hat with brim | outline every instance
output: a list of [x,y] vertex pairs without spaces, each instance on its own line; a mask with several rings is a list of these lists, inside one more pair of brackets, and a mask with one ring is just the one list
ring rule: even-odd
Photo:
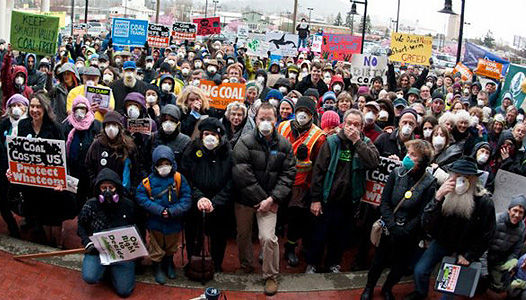
[[472,175],[479,176],[483,174],[483,172],[478,170],[476,161],[472,158],[470,157],[464,156],[450,164],[449,166],[445,167],[446,171],[456,173],[462,175],[468,175],[468,176]]

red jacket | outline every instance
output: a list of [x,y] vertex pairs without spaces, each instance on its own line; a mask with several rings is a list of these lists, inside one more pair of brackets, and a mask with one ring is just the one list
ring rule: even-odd
[[[27,86],[28,78],[27,70],[24,66],[18,65],[12,67],[12,57],[6,54],[4,57],[4,61],[0,73],[0,79],[2,83],[2,90],[3,94],[2,101],[2,110],[5,110],[5,106],[8,99],[13,95],[17,93],[21,94],[29,99],[29,96],[34,92],[31,88]],[[15,78],[18,73],[23,73],[25,78],[24,85],[17,89],[14,83]]]

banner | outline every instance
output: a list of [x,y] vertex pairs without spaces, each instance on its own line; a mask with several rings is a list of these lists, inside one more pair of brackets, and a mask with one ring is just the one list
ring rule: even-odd
[[351,83],[356,83],[362,85],[369,85],[374,77],[378,76],[382,77],[383,82],[387,82],[387,76],[386,78],[387,68],[387,57],[383,57],[363,54],[354,54],[351,59]]
[[181,22],[175,21],[172,27],[172,43],[175,43],[175,41],[186,40],[190,41],[194,41],[196,39],[197,33],[197,24],[186,22]]
[[470,42],[465,42],[465,49],[464,53],[463,64],[471,69],[475,69],[478,63],[478,59],[481,58],[503,64],[502,75],[506,75],[506,70],[507,72],[509,65],[510,67],[510,62],[500,57],[477,45]]
[[459,62],[455,67],[452,72],[453,74],[460,73],[461,75],[461,79],[464,81],[472,81],[473,78],[473,74],[470,69],[461,62]]
[[[10,42],[13,50],[18,50],[23,52],[32,53],[43,56],[50,55],[52,56],[56,54],[58,39],[58,35],[60,18],[56,16],[47,16],[16,11],[12,11],[11,20]],[[3,19],[6,17],[4,14]]]
[[192,24],[193,23],[197,24],[197,35],[199,36],[203,36],[222,33],[221,32],[221,30],[220,17],[210,17],[206,18],[197,18],[192,20]]
[[85,97],[89,100],[91,104],[95,103],[99,103],[99,108],[106,108],[106,109],[110,107],[111,89],[106,87],[100,86],[85,86]]
[[321,48],[321,54],[323,58],[331,60],[346,61],[350,61],[353,54],[360,53],[361,51],[361,37],[356,36],[352,36],[349,34],[338,34],[324,33]]
[[140,20],[119,18],[113,18],[112,23],[112,37],[113,45],[122,46],[143,47],[147,40],[148,30],[148,21],[144,20]]
[[390,48],[392,52],[390,60],[408,64],[429,66],[429,60],[432,54],[432,48],[433,38],[430,36],[415,35],[393,32],[391,35],[391,44]]
[[380,205],[383,189],[390,173],[398,166],[401,165],[401,161],[395,161],[384,157],[380,157],[380,163],[375,170],[368,170],[366,173],[366,190],[364,195],[361,200],[362,201],[376,206]]
[[312,40],[311,51],[320,53],[322,48],[323,35],[312,35]]
[[156,24],[148,24],[148,43],[150,47],[157,48],[165,48],[170,45],[170,41],[171,31],[170,27],[166,25]]
[[61,140],[39,139],[11,136],[7,136],[6,140],[9,168],[13,176],[11,183],[48,188],[54,188],[60,185],[65,188],[67,187],[67,182],[66,178],[67,174],[66,165],[65,142]]
[[132,260],[140,257],[144,257],[149,255],[148,251],[135,226],[128,226],[95,233],[90,238],[96,248],[99,252],[99,257],[102,265],[108,265],[119,262]]
[[526,79],[526,67],[514,64],[511,64],[505,79],[500,96],[497,102],[496,107],[501,105],[502,98],[506,91],[511,93],[513,98],[513,103],[517,108],[521,108],[526,109],[526,105],[525,101],[526,93],[521,89],[521,85],[523,84]]
[[222,110],[226,109],[227,105],[232,102],[237,101],[243,102],[245,98],[246,85],[241,83],[223,83],[220,85],[216,85],[213,81],[201,80],[200,83],[200,87],[209,97],[211,99],[210,106]]
[[127,128],[130,133],[139,133],[143,134],[150,135],[152,130],[152,124],[151,119],[147,118],[144,118],[140,119],[128,119],[127,124]]
[[499,63],[493,61],[487,60],[480,58],[478,62],[475,74],[482,76],[495,79],[500,80],[500,79],[502,72],[503,65]]
[[252,39],[247,42],[247,55],[252,56],[259,56],[266,57],[269,48],[269,44],[268,42],[257,39]]
[[298,50],[297,46],[298,40],[298,35],[282,32],[267,32],[265,35],[265,40],[269,45],[268,51],[269,51],[273,54],[283,56],[296,56]]
[[492,198],[494,203],[496,213],[507,212],[508,210],[508,206],[512,198],[521,194],[525,194],[524,188],[526,185],[526,177],[513,173],[500,169],[499,169],[495,177],[494,184],[494,193]]

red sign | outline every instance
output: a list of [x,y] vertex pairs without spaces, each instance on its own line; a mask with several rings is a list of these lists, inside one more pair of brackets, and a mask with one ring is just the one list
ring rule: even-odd
[[197,18],[192,20],[192,22],[197,24],[198,29],[197,30],[197,35],[199,36],[203,36],[222,33],[221,32],[221,30],[220,17],[210,17],[206,18]]
[[171,28],[165,25],[157,24],[150,23],[148,27],[148,43],[150,47],[157,48],[167,48],[170,44],[170,40]]
[[361,52],[361,37],[357,36],[352,36],[349,34],[338,34],[324,33],[323,38],[321,49],[322,57],[330,60],[347,61],[351,61],[352,54]]

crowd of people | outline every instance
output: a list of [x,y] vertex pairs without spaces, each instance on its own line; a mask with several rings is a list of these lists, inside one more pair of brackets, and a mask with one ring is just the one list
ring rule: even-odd
[[[351,83],[351,63],[340,61],[330,61],[304,48],[296,56],[277,59],[247,56],[247,49],[234,43],[215,41],[187,41],[162,49],[147,46],[123,50],[113,46],[111,36],[63,38],[55,55],[47,57],[13,51],[8,43],[0,39],[1,88],[2,95],[0,195],[1,213],[11,236],[20,237],[20,230],[28,230],[36,241],[61,247],[61,222],[78,217],[78,234],[86,250],[81,273],[86,283],[97,283],[109,276],[118,295],[125,297],[133,292],[137,260],[102,266],[96,247],[88,238],[96,232],[125,225],[136,225],[147,244],[156,283],[162,284],[175,277],[174,257],[184,237],[188,257],[202,253],[202,234],[209,236],[214,271],[221,272],[227,241],[235,236],[242,273],[255,271],[252,233],[258,233],[265,294],[277,293],[281,255],[294,268],[304,259],[307,266],[304,273],[341,272],[343,252],[350,247],[357,248],[351,270],[369,270],[367,283],[361,298],[370,300],[383,269],[391,268],[381,292],[385,299],[394,299],[392,289],[404,275],[414,274],[415,290],[407,299],[426,299],[432,270],[446,256],[455,256],[460,265],[485,260],[484,279],[491,290],[519,298],[526,296],[526,265],[522,250],[524,245],[526,197],[522,195],[500,201],[510,202],[508,211],[496,215],[492,197],[499,169],[526,176],[524,111],[516,106],[512,95],[502,88],[502,81],[490,81],[482,87],[475,75],[472,81],[462,81],[460,74],[443,73],[431,67],[401,66],[389,62],[386,79],[375,76],[367,86]],[[79,179],[76,195],[59,186],[53,189],[12,184],[13,175],[8,166],[6,140],[8,136],[65,140],[68,174]],[[376,169],[384,157],[401,163],[387,178],[379,207],[361,201],[366,189],[366,171]],[[245,100],[230,102],[225,110],[217,109],[199,86],[203,79],[218,85],[226,82],[246,84]],[[110,104],[104,107],[86,98],[86,86],[110,87]],[[149,119],[152,125],[150,133],[128,131],[128,120]],[[372,259],[371,228],[381,216],[381,238]],[[20,229],[12,211],[23,217]],[[284,241],[284,252],[280,253],[279,238]]]

